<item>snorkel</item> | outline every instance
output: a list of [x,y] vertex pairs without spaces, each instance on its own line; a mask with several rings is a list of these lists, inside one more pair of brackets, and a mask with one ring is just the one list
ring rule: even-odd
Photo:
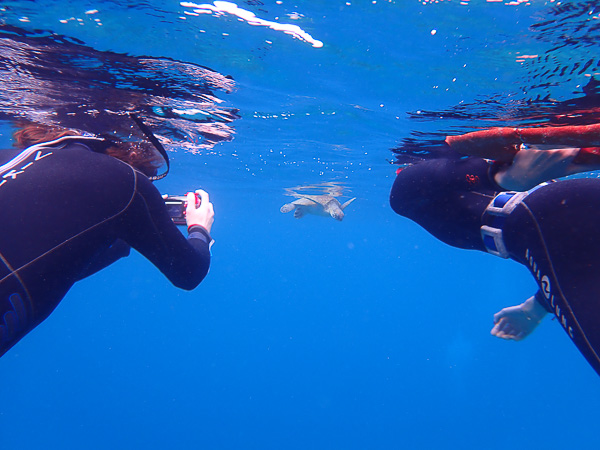
[[166,170],[161,174],[147,177],[152,181],[160,180],[168,175],[170,168],[170,163],[168,155],[164,147],[152,132],[135,113],[129,112],[129,116],[158,152],[163,158],[166,164]]

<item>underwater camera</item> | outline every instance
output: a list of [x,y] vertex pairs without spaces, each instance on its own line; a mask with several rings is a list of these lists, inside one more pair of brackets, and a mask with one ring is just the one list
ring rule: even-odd
[[[177,225],[186,225],[186,215],[185,213],[187,205],[187,200],[186,196],[177,196],[163,195],[163,198],[168,211],[169,215],[173,221]],[[201,203],[201,199],[200,195],[196,192],[196,207],[199,207]]]

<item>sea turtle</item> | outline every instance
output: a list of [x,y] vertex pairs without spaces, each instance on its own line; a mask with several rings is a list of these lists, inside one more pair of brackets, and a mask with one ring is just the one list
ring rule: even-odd
[[325,216],[329,215],[335,219],[340,221],[344,218],[344,214],[343,210],[357,198],[351,199],[342,204],[331,194],[315,195],[310,195],[296,194],[297,200],[284,205],[279,209],[283,214],[294,210],[294,217],[298,218],[302,217],[306,214],[311,214]]

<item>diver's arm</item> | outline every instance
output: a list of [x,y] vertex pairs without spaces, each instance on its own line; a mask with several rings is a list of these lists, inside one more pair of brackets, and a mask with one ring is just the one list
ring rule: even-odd
[[[188,290],[194,289],[204,278],[208,272],[210,261],[210,254],[209,247],[211,240],[208,230],[200,224],[194,224],[190,225],[187,240],[173,223],[168,213],[163,199],[160,194],[148,179],[138,174],[137,193],[126,213],[125,222],[122,229],[123,237],[127,242],[149,260],[177,287]],[[208,208],[208,200],[204,208]]]
[[129,256],[130,252],[130,246],[124,241],[118,238],[109,248],[97,255],[79,275],[78,281],[92,275],[97,272],[107,267],[121,258]]
[[491,331],[491,334],[502,339],[513,340],[521,340],[528,336],[537,326],[546,315],[547,311],[543,304],[536,300],[536,296],[532,296],[523,303],[519,305],[503,309],[494,315],[494,326]]

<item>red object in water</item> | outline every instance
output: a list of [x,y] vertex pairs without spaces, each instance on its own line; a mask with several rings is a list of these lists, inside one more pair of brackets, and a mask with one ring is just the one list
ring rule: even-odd
[[572,162],[579,164],[595,165],[600,164],[600,147],[585,147],[581,148],[579,152]]
[[518,150],[520,144],[538,144],[590,148],[590,152],[582,151],[596,162],[600,160],[600,150],[592,151],[591,149],[600,146],[600,124],[591,124],[593,125],[524,128],[506,127],[498,127],[455,136],[446,136],[446,143],[453,149],[462,154],[503,161],[510,162]]

